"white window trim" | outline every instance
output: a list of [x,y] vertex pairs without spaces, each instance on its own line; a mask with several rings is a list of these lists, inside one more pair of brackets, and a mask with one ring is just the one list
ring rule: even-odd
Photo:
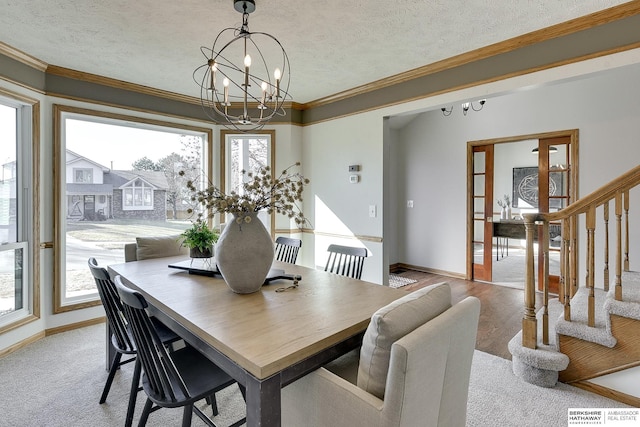
[[[16,109],[16,165],[17,173],[15,177],[17,181],[16,186],[18,205],[18,216],[17,241],[0,245],[0,251],[23,249],[22,281],[23,307],[0,317],[0,331],[8,330],[14,326],[39,317],[39,299],[34,290],[39,288],[39,284],[33,279],[34,253],[35,238],[34,231],[34,196],[33,175],[34,161],[39,141],[34,141],[33,126],[33,116],[40,110],[37,101],[4,91],[0,91],[0,104]],[[8,99],[5,94],[12,97]]]

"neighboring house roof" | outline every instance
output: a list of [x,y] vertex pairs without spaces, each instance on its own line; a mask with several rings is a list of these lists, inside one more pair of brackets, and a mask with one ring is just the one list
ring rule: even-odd
[[83,160],[93,164],[97,167],[102,169],[103,173],[107,173],[110,169],[100,164],[95,161],[67,149],[66,152],[66,158],[67,160],[65,164],[70,165],[79,161]]
[[132,181],[139,178],[142,179],[149,184],[157,189],[164,190],[168,189],[168,182],[163,172],[159,171],[135,171],[113,170],[103,175],[103,181],[106,183],[112,184],[114,188],[119,188],[126,185]]
[[66,195],[111,195],[113,192],[113,185],[109,184],[97,184],[75,183],[66,183]]

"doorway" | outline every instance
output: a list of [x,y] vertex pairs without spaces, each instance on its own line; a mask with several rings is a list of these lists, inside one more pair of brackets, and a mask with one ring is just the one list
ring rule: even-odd
[[[563,131],[468,142],[467,151],[468,212],[467,217],[467,269],[466,276],[468,280],[491,282],[516,287],[524,287],[524,224],[521,213],[553,212],[564,208],[577,198],[578,144],[578,130]],[[549,248],[551,257],[559,259],[560,243],[560,224],[550,224]],[[557,293],[560,273],[559,266],[551,262],[550,290]],[[537,268],[539,278],[542,273],[541,268]],[[541,267],[543,262],[535,262]],[[538,233],[543,232],[540,226]]]

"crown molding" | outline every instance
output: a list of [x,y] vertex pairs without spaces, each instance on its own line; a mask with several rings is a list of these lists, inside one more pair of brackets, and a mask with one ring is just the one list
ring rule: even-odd
[[504,53],[510,52],[521,48],[571,34],[632,16],[640,14],[640,1],[636,0],[627,3],[567,21],[471,51],[385,78],[359,86],[303,104],[303,109],[310,109],[319,107],[398,84],[406,82]]
[[46,70],[46,74],[58,76],[114,88],[122,89],[127,91],[140,93],[148,95],[191,104],[200,104],[200,99],[194,97],[154,88],[94,74],[75,70],[55,65],[49,65]]
[[28,54],[17,49],[2,42],[0,42],[0,54],[4,55],[31,67],[39,71],[43,72],[48,68],[48,64]]

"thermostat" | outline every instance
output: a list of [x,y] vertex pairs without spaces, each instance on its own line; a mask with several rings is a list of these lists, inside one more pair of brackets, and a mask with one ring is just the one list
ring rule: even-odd
[[359,181],[359,175],[355,174],[349,176],[349,182],[353,184],[358,183]]

